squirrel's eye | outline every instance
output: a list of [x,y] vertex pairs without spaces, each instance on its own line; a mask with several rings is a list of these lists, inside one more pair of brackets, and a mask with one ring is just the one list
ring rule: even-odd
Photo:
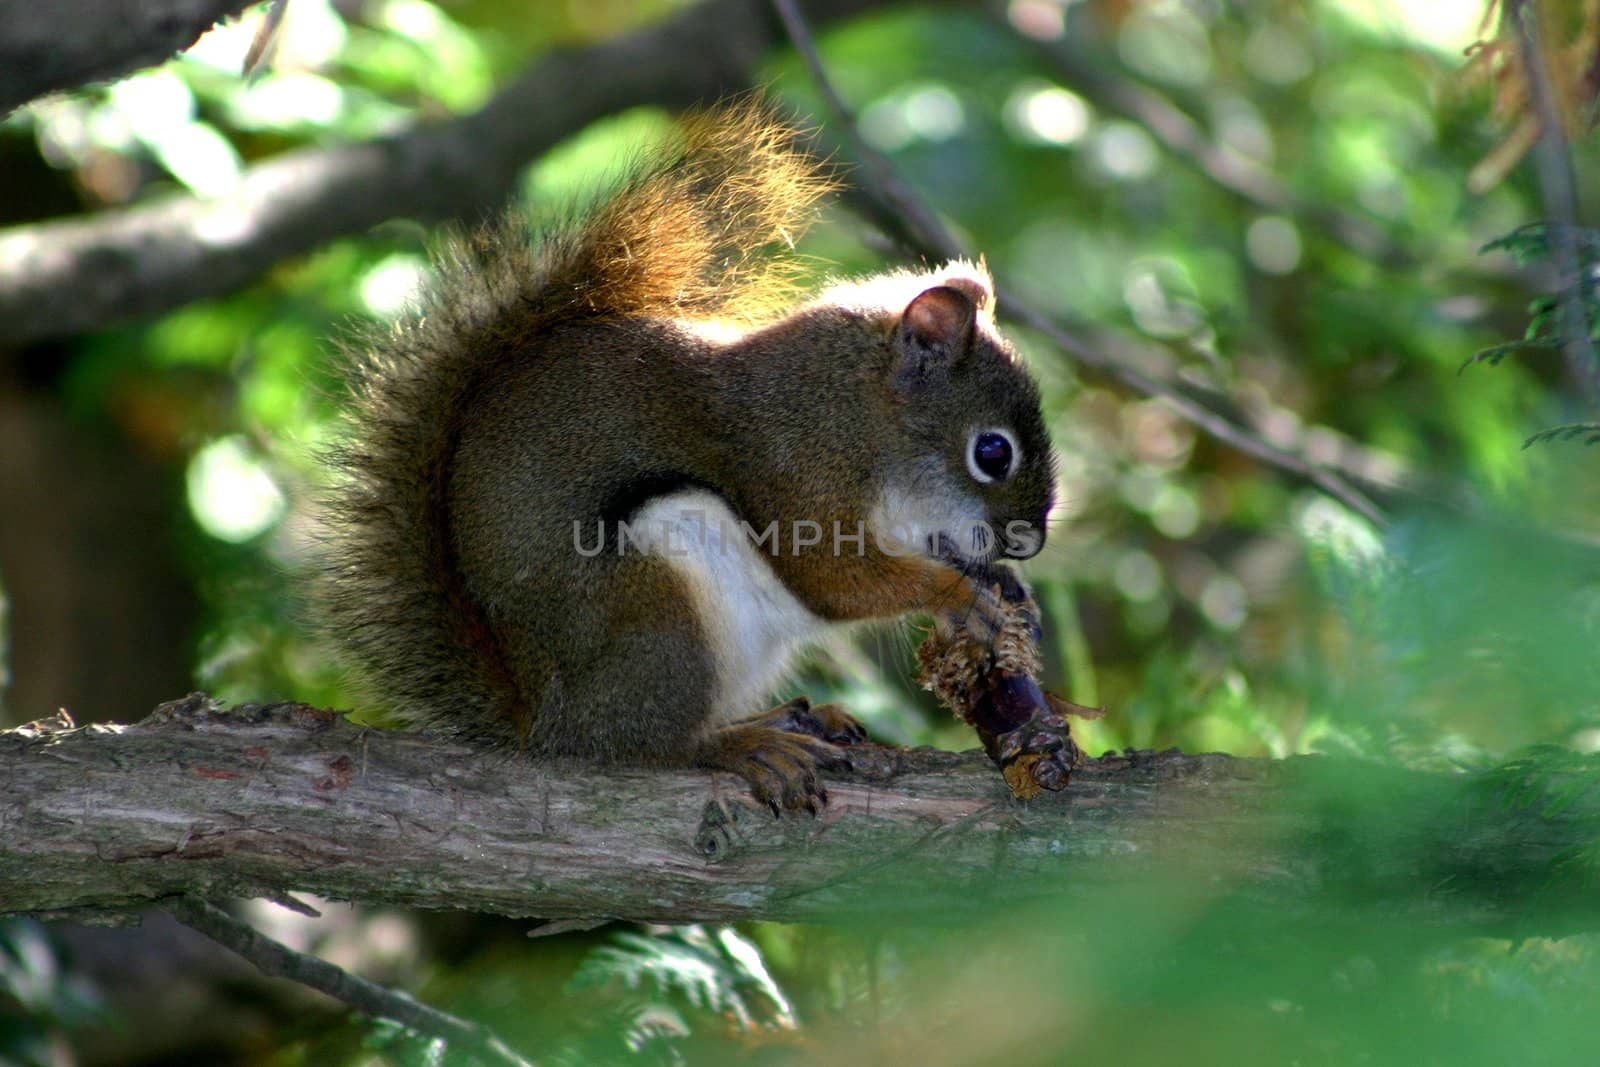
[[969,444],[968,457],[969,472],[980,482],[989,483],[1003,481],[1012,473],[1017,449],[1009,435],[999,430],[983,430],[974,434]]

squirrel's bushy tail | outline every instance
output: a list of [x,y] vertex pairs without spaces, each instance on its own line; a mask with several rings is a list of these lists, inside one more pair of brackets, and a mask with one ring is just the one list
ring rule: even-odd
[[763,320],[792,300],[793,259],[762,254],[772,243],[788,243],[806,226],[816,202],[832,185],[823,169],[793,144],[794,132],[756,101],[685,116],[672,140],[626,178],[616,193],[583,216],[536,233],[518,217],[447,241],[435,264],[437,275],[402,322],[366,331],[343,344],[350,391],[342,442],[329,455],[336,476],[324,499],[323,614],[327,635],[342,646],[380,705],[414,719],[485,729],[497,722],[525,732],[530,711],[489,620],[469,594],[456,567],[446,496],[457,439],[484,372],[505,361],[539,358],[540,336],[553,326],[618,315]]
[[794,258],[761,254],[770,244],[791,242],[809,222],[814,204],[832,185],[816,162],[793,147],[794,132],[758,105],[748,103],[727,110],[691,113],[681,125],[681,140],[671,155],[629,182],[622,193],[597,210],[586,224],[569,230],[543,251],[552,268],[548,284],[556,290],[571,289],[589,314],[670,314],[689,318],[729,316],[753,320],[783,310],[793,299]]

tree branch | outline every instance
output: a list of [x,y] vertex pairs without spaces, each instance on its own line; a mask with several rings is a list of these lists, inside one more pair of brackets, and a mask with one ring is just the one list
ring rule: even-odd
[[[212,201],[185,195],[92,216],[0,229],[0,344],[80,333],[236,290],[258,277],[280,260],[397,216],[432,221],[485,213],[507,197],[522,167],[567,136],[602,117],[640,104],[680,108],[748,89],[760,57],[778,41],[780,32],[762,5],[739,0],[708,0],[663,23],[590,47],[548,55],[474,113],[366,142],[290,152],[248,168],[235,192]],[[884,5],[888,0],[825,0],[817,5],[820,17],[834,19]]]
[[530,1063],[508,1048],[500,1039],[481,1026],[425,1005],[402,991],[392,990],[367,980],[315,956],[298,952],[268,937],[214,905],[187,896],[163,904],[173,917],[248,960],[267,975],[289,979],[338,999],[370,1017],[389,1019],[417,1032],[437,1037],[477,1056],[482,1062],[510,1067],[531,1067]]
[[1600,820],[1600,758],[1582,757],[1477,775],[1411,773],[1319,757],[1267,762],[1212,755],[1129,753],[1088,762],[1065,791],[1021,805],[982,755],[858,747],[849,772],[829,779],[830,804],[820,818],[769,815],[735,779],[703,772],[616,770],[547,764],[425,735],[367,729],[301,704],[220,708],[196,694],[131,727],[31,727],[0,734],[0,913],[130,909],[182,895],[212,898],[309,892],[359,902],[567,919],[835,921],[873,915],[905,920],[1000,909],[1064,894],[1131,890],[1173,879],[1251,900],[1292,922],[1384,915],[1451,928],[1498,930],[1600,925],[1600,897],[1565,880],[1564,858],[1593,843]]
[[44,4],[31,0],[0,0],[0,116],[45,93],[71,88],[93,81],[112,79],[160,62],[185,49],[222,17],[237,14],[259,0],[53,0]]

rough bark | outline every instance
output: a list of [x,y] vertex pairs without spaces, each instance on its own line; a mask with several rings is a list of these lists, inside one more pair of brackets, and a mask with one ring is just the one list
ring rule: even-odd
[[354,901],[556,918],[612,917],[669,922],[739,919],[822,921],[878,915],[906,919],[1013,906],[1065,893],[1128,890],[1166,878],[1257,898],[1287,918],[1381,914],[1457,928],[1596,925],[1600,904],[1573,876],[1568,859],[1596,839],[1600,794],[1584,783],[1600,774],[1600,761],[1575,756],[1478,775],[1410,773],[1315,757],[1273,762],[1209,755],[1136,753],[1089,761],[1063,793],[1020,804],[982,755],[860,747],[846,780],[830,781],[831,802],[823,815],[775,818],[749,800],[739,781],[710,774],[545,765],[435,737],[355,727],[334,713],[293,705],[217,709],[198,695],[164,707],[138,726],[0,733],[0,913],[131,909],[179,892],[210,896],[275,896],[299,890]]
[[42,94],[119,76],[161,62],[192,43],[222,17],[239,13],[256,0],[0,0],[0,116]]

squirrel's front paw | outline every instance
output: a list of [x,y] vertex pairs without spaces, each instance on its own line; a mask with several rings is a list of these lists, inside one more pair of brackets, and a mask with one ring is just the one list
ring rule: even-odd
[[[695,760],[699,766],[736,773],[747,781],[755,798],[768,806],[776,817],[784,810],[806,810],[814,814],[828,801],[827,791],[817,775],[820,769],[845,765],[847,760],[836,745],[810,733],[767,724],[763,720],[785,712],[786,705],[746,722],[737,723],[718,730],[707,742]],[[850,719],[857,732],[861,728]]]
[[962,602],[953,604],[941,613],[947,626],[964,632],[967,639],[983,647],[992,648],[1003,631],[1021,621],[1036,642],[1039,638],[1038,612],[1029,590],[1012,570],[1004,566],[990,565],[973,568],[969,576],[970,596]]
[[812,706],[807,697],[798,696],[782,704],[747,720],[742,724],[767,726],[778,730],[806,735],[837,745],[848,745],[865,741],[867,736],[864,727],[838,704],[830,703]]
[[1008,609],[1006,603],[991,586],[975,585],[976,592],[964,612],[958,613],[960,624],[977,644],[986,647],[992,646],[1005,625]]

